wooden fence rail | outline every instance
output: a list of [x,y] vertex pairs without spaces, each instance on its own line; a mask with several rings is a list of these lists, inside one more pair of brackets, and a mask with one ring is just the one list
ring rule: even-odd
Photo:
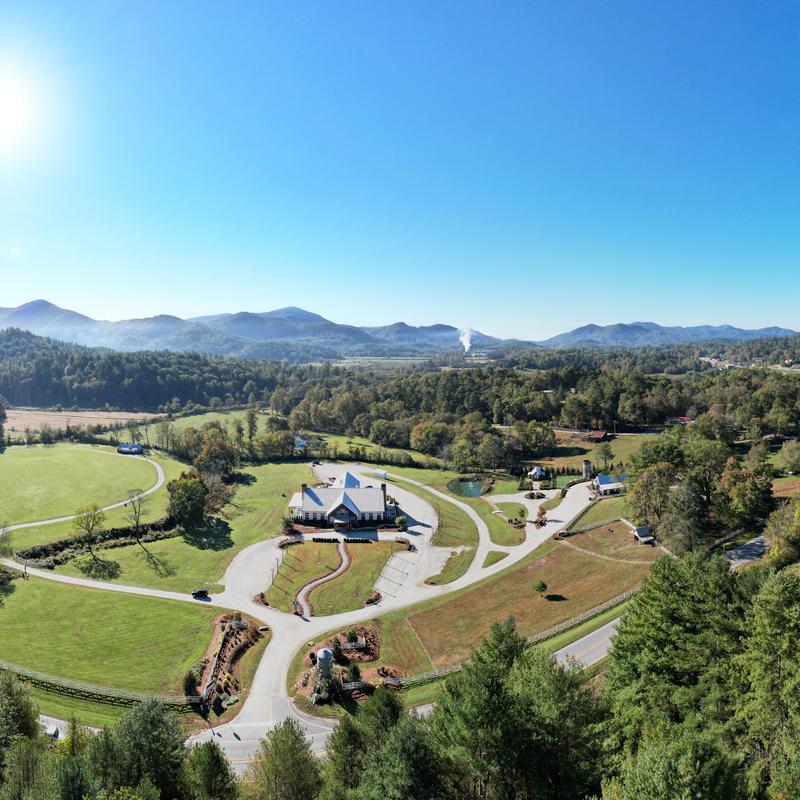
[[22,680],[36,686],[62,694],[74,696],[108,704],[126,706],[150,700],[155,700],[164,704],[185,708],[201,703],[200,696],[187,696],[157,695],[127,690],[110,688],[88,683],[71,680],[45,674],[26,668],[0,661],[0,670],[12,673]]

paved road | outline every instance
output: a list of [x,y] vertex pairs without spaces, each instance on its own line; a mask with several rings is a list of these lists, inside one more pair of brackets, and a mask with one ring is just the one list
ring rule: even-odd
[[[317,641],[324,633],[363,622],[386,612],[406,607],[423,600],[457,591],[501,570],[523,558],[565,525],[591,502],[591,494],[586,483],[573,487],[559,506],[551,512],[548,524],[538,530],[531,522],[527,526],[525,543],[511,547],[492,544],[487,526],[472,507],[439,491],[393,473],[392,492],[409,521],[408,537],[416,546],[416,551],[399,553],[392,561],[391,576],[385,568],[381,585],[382,599],[379,605],[325,617],[297,617],[255,603],[253,597],[268,588],[279,561],[278,537],[260,542],[238,552],[221,581],[225,591],[210,597],[209,605],[244,612],[271,628],[272,638],[255,673],[248,697],[233,722],[214,730],[207,730],[189,740],[194,743],[215,737],[233,763],[240,766],[251,759],[268,729],[288,718],[298,719],[317,750],[321,750],[332,728],[331,723],[298,713],[288,696],[287,681],[290,665],[295,654],[309,642]],[[433,545],[432,539],[437,523],[435,511],[422,497],[403,488],[402,483],[409,483],[462,509],[475,523],[479,536],[476,556],[466,573],[452,583],[434,586],[425,583],[426,578],[439,571],[452,550]],[[28,569],[29,576],[100,590],[113,591],[178,602],[196,602],[189,595],[161,590],[95,581],[42,570]],[[372,467],[326,464],[317,468],[321,477],[335,476],[346,469],[357,474],[366,482],[377,481]],[[502,561],[483,568],[484,557],[491,549],[509,553]],[[494,497],[501,502],[506,499],[530,506],[523,493]],[[163,482],[163,474],[154,462],[159,473],[159,483],[148,492],[155,491]],[[2,563],[13,568],[21,568],[13,560],[4,559]]]
[[731,569],[738,569],[745,565],[762,557],[766,552],[767,548],[766,541],[763,535],[756,537],[741,545],[726,552],[725,556],[731,563]]
[[[124,455],[105,451],[96,451],[101,455],[105,455],[120,458],[140,458],[155,467],[157,479],[153,486],[135,497],[145,497],[150,495],[159,490],[163,485],[165,481],[165,476],[162,468],[160,464],[154,460],[141,456]],[[38,527],[61,522],[66,522],[74,519],[74,515],[70,515],[38,521],[14,524],[3,528],[3,532],[9,532],[25,528]],[[127,505],[130,500],[126,499],[109,505],[104,507],[101,511],[107,511]]]

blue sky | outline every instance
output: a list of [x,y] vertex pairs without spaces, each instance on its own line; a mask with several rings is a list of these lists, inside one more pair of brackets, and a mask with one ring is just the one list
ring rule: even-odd
[[796,299],[800,290],[800,7],[797,3],[507,2],[176,2],[5,0],[0,6],[0,78],[21,94],[26,116],[0,148],[0,307],[42,297],[102,319],[170,313],[183,316],[299,305],[338,321],[363,324],[451,322],[497,335],[541,338],[587,322],[652,320],[668,324],[800,325]]

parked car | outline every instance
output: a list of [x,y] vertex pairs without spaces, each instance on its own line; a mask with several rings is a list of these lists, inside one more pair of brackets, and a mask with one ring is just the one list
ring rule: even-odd
[[207,589],[197,589],[191,592],[191,596],[195,599],[209,599],[209,593]]

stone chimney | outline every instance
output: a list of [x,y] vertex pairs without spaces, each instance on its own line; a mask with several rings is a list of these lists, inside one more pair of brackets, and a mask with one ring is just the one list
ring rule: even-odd
[[303,483],[301,486],[301,502],[307,490],[307,484]]

